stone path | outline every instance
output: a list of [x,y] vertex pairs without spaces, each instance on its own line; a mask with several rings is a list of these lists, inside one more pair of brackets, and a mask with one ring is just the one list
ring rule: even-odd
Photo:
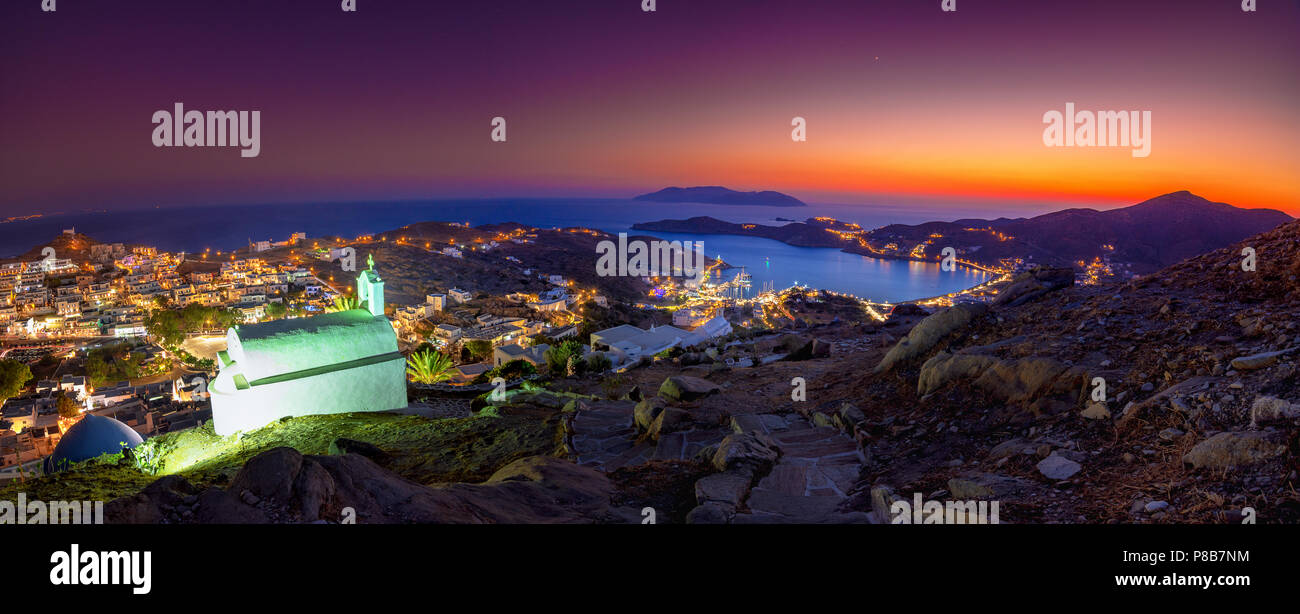
[[838,509],[858,478],[864,459],[856,443],[836,429],[814,426],[798,414],[781,415],[768,414],[733,417],[733,426],[737,431],[758,433],[771,438],[781,450],[781,457],[771,471],[752,488],[744,504],[750,513],[735,515],[733,523],[785,523],[870,522],[868,514],[860,512],[842,512]]
[[640,464],[650,460],[685,460],[693,457],[706,447],[718,443],[725,434],[721,429],[699,429],[664,434],[658,442],[648,441],[637,443],[638,434],[633,423],[634,402],[629,401],[580,401],[567,428],[570,448],[577,456],[577,463],[609,472],[622,467]]
[[[732,417],[732,428],[737,432],[752,432],[768,437],[781,449],[781,455],[774,467],[752,487],[742,505],[748,512],[734,516],[733,523],[798,523],[871,522],[864,512],[843,512],[839,509],[859,476],[864,460],[856,442],[836,429],[815,426],[798,414],[763,414]],[[658,442],[646,441],[638,443],[633,418],[635,404],[630,401],[579,401],[566,427],[566,441],[580,464],[607,472],[657,459],[691,459],[706,447],[717,444],[728,433],[722,428],[705,428],[664,434]]]

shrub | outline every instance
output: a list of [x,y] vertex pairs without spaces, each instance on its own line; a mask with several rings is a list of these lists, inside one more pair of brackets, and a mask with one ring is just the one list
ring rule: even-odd
[[581,341],[571,339],[564,341],[558,345],[547,350],[544,354],[548,369],[552,374],[559,375],[567,375],[571,356],[577,356],[581,361],[582,347]]
[[602,353],[593,353],[586,358],[586,368],[588,372],[599,373],[606,371],[612,368],[612,361]]
[[[505,363],[486,372],[480,378],[485,382],[491,381],[494,377],[500,377],[507,381],[518,378],[533,375],[537,373],[536,367],[528,361],[521,359],[516,359]],[[479,378],[475,378],[477,383]]]

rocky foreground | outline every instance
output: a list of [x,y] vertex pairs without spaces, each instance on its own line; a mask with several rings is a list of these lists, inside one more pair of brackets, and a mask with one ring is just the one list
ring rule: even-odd
[[[510,461],[479,483],[420,483],[385,451],[364,442],[339,440],[325,456],[275,448],[250,459],[226,485],[198,488],[173,475],[108,505],[110,522],[342,522],[352,513],[357,522],[619,523],[641,521],[707,523],[889,523],[894,500],[997,500],[1002,523],[1191,523],[1300,521],[1300,499],[1294,491],[1300,450],[1300,388],[1295,381],[1300,350],[1300,221],[1291,224],[1124,284],[1076,287],[1070,269],[1042,269],[1011,280],[993,304],[964,304],[933,312],[902,305],[882,324],[834,296],[792,295],[783,307],[792,315],[785,330],[732,338],[700,351],[680,352],[620,374],[552,380],[545,390],[519,391],[483,415],[535,416],[554,428],[554,450]],[[1241,270],[1244,247],[1256,250],[1257,271]]]

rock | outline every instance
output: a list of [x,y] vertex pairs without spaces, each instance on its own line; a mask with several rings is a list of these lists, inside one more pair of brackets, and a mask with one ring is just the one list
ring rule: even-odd
[[368,458],[380,465],[385,465],[391,461],[391,455],[374,445],[366,442],[344,438],[337,438],[331,442],[328,453],[332,455],[338,455],[352,453],[359,454]]
[[1050,292],[1075,285],[1075,274],[1073,268],[1066,267],[1056,268],[1049,268],[1041,267],[1034,270],[1019,274],[1004,288],[1000,291],[993,305],[1012,307],[1034,300]]
[[639,386],[640,385],[634,385],[631,390],[627,394],[627,399],[638,403],[642,401],[644,397],[643,393]]
[[749,492],[752,480],[751,473],[743,468],[707,476],[698,480],[695,485],[695,495],[698,504],[702,505],[708,502],[714,502],[723,504],[733,510],[743,501]]
[[1011,361],[1000,361],[995,363],[975,380],[973,386],[1009,403],[1027,403],[1041,397],[1065,393],[1076,395],[1081,391],[1086,381],[1085,373],[1081,369],[1067,366],[1051,358],[1029,357]]
[[1027,445],[1021,438],[1014,438],[1003,442],[994,447],[989,453],[987,457],[987,461],[996,461],[1005,458],[1009,458],[1024,452]]
[[718,448],[711,460],[715,469],[723,472],[733,469],[751,470],[756,474],[765,473],[777,459],[779,454],[769,439],[752,434],[733,433],[728,435],[718,444]]
[[663,399],[658,397],[650,397],[638,402],[634,410],[634,423],[638,430],[643,432],[648,431],[656,419],[663,410],[665,403]]
[[260,499],[271,499],[281,503],[289,503],[294,481],[301,467],[303,457],[298,451],[288,447],[278,447],[260,453],[247,461],[231,482],[227,490],[234,493],[242,493],[246,490]]
[[666,378],[659,388],[658,395],[673,402],[689,402],[719,392],[720,387],[707,380],[691,376],[677,375]]
[[846,401],[841,404],[838,411],[838,415],[848,428],[866,421],[865,413],[854,404]]
[[195,516],[195,521],[203,524],[262,524],[271,522],[265,513],[258,509],[236,499],[230,492],[215,488],[210,488],[199,495],[197,512]]
[[825,427],[833,427],[834,423],[830,416],[822,412],[815,412],[812,414],[811,421],[814,426]]
[[1053,454],[1045,458],[1036,465],[1037,468],[1042,475],[1052,480],[1063,480],[1068,479],[1077,473],[1081,470],[1081,465],[1076,462],[1062,456]]
[[1300,406],[1278,398],[1269,396],[1258,396],[1252,406],[1251,411],[1251,426],[1282,420],[1287,420],[1300,417]]
[[1273,365],[1283,356],[1295,351],[1300,348],[1292,348],[1287,350],[1260,353],[1248,356],[1239,357],[1232,360],[1230,364],[1231,368],[1239,371],[1244,370],[1253,370],[1267,367]]
[[647,431],[647,435],[653,440],[658,441],[662,435],[683,429],[691,423],[691,417],[688,411],[676,408],[665,408],[658,415],[651,424]]
[[1164,501],[1151,501],[1144,506],[1144,510],[1148,513],[1153,513],[1167,509],[1169,506],[1168,502]]
[[814,357],[814,346],[817,340],[802,335],[786,334],[781,337],[777,344],[778,352],[786,354],[782,360],[789,361],[798,361],[807,360]]
[[690,510],[687,514],[685,520],[686,524],[726,524],[734,510],[729,510],[724,506],[714,502],[710,502],[698,506]]
[[321,519],[321,512],[335,496],[336,486],[332,477],[321,465],[310,457],[305,457],[300,471],[294,481],[292,508],[298,513],[304,522],[311,522]]
[[[563,523],[596,522],[607,517],[613,487],[603,472],[549,456],[526,457],[506,465],[481,484],[449,484],[432,487],[410,481],[357,454],[304,456],[288,448],[277,448],[250,458],[227,490],[212,488],[199,495],[196,521],[218,523],[269,522],[268,512],[279,521],[339,521],[344,508],[354,508],[357,521],[371,523]],[[263,492],[258,509],[242,503],[233,493],[246,493],[252,498]]]
[[108,502],[104,506],[104,522],[112,524],[159,524],[165,518],[165,514],[158,502],[142,492],[132,495],[118,498]]
[[871,506],[878,523],[891,524],[893,516],[892,517],[891,507],[896,497],[895,496],[892,489],[887,486],[878,486],[872,488],[870,492]]
[[925,318],[915,325],[908,334],[893,347],[873,370],[877,374],[887,372],[898,364],[917,358],[927,353],[944,338],[967,325],[977,317],[987,312],[988,307],[981,303],[964,303],[949,307]]
[[1029,406],[1032,401],[1048,396],[1069,394],[1077,395],[1083,388],[1087,376],[1080,368],[1070,367],[1051,358],[1031,357],[1005,361],[987,355],[940,352],[923,364],[918,379],[918,395],[923,396],[957,380],[974,378],[973,386],[982,390],[1005,402]]
[[175,507],[192,504],[197,501],[197,494],[201,491],[179,475],[168,475],[156,480],[144,488],[141,493],[152,499],[161,506],[168,506]]
[[1224,469],[1229,468],[1242,467],[1274,458],[1283,454],[1286,450],[1285,446],[1273,440],[1273,436],[1269,433],[1250,431],[1220,432],[1196,444],[1183,458],[1184,462],[1196,468]]
[[1184,436],[1185,432],[1180,429],[1171,427],[1162,430],[1158,435],[1161,440],[1173,442]]
[[924,363],[918,376],[917,391],[918,396],[923,396],[939,389],[951,382],[977,377],[998,361],[995,357],[976,354],[950,354],[946,352],[939,352]]
[[1105,403],[1099,402],[1092,402],[1081,412],[1081,416],[1087,419],[1094,420],[1102,420],[1111,418],[1111,414]]

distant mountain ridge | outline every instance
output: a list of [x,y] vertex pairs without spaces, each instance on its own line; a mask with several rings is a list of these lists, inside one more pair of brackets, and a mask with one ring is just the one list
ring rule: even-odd
[[841,247],[844,251],[876,257],[912,259],[913,250],[922,245],[923,259],[934,260],[942,247],[955,247],[964,260],[990,266],[1016,259],[1039,264],[1059,266],[1091,261],[1100,257],[1129,265],[1133,273],[1150,273],[1193,256],[1218,249],[1293,220],[1289,215],[1273,209],[1243,209],[1225,203],[1213,202],[1184,190],[1160,196],[1128,207],[1100,211],[1086,208],[1067,209],[1030,218],[967,219],[911,225],[895,224],[867,231],[842,222],[814,218],[781,226],[730,223],[706,217],[636,224],[634,230],[723,234],[764,237],[806,247]]
[[776,191],[762,191],[742,192],[733,190],[720,186],[699,186],[687,188],[670,187],[651,193],[635,196],[633,200],[656,202],[685,203],[697,203],[735,205],[800,207],[808,205],[793,197]]

